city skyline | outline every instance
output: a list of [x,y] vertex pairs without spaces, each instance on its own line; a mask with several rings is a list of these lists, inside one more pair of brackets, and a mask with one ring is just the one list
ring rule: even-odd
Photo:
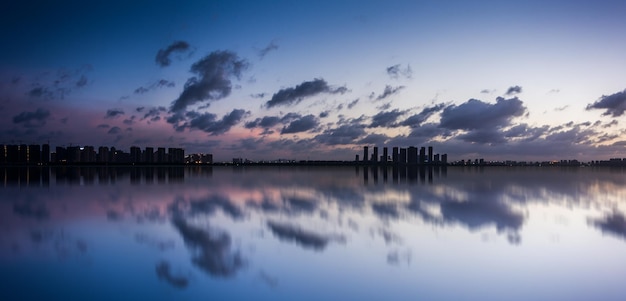
[[87,5],[69,2],[51,3],[26,0],[5,5],[0,15],[0,34],[8,43],[0,51],[0,144],[105,145],[126,149],[156,145],[185,149],[185,153],[212,153],[215,163],[243,157],[254,161],[284,158],[299,160],[352,160],[365,146],[431,146],[449,156],[449,161],[467,159],[546,161],[569,159],[587,161],[626,157],[626,125],[622,120],[626,104],[625,65],[626,42],[620,38],[626,22],[621,13],[626,9],[625,2],[607,1],[527,1],[523,3],[502,3],[498,1],[452,2],[403,1],[377,2],[348,1],[294,2],[217,1],[193,3],[94,3]]

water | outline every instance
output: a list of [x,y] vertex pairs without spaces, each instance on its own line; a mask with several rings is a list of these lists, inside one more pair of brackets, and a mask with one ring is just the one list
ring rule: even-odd
[[429,300],[623,300],[626,295],[626,220],[626,171],[621,169],[563,168],[459,168],[407,169],[348,167],[297,167],[111,168],[84,167],[78,168],[0,168],[0,300]]

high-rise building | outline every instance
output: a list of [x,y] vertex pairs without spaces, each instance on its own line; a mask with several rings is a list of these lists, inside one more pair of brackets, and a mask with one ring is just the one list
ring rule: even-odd
[[373,147],[372,160],[370,161],[374,162],[377,162],[378,160],[378,147],[374,146],[376,147]]
[[399,153],[399,158],[398,163],[402,164],[406,164],[407,160],[407,149],[405,148],[400,148]]
[[364,146],[363,149],[363,162],[367,162],[369,157],[369,150],[368,146]]
[[105,163],[110,162],[110,157],[109,148],[104,146],[100,146],[98,150],[97,161],[97,162],[101,163]]
[[144,161],[147,163],[154,163],[154,151],[153,147],[146,147],[145,150],[143,157],[144,155]]
[[432,146],[428,146],[428,162],[430,165],[433,161],[433,148]]
[[142,163],[142,153],[140,148],[136,146],[131,146],[130,149],[130,157],[131,163]]
[[28,146],[27,155],[27,161],[26,163],[32,164],[36,164],[41,163],[41,145],[34,145],[34,144]]
[[417,148],[413,146],[410,146],[408,149],[407,158],[408,164],[417,164],[418,162],[418,155]]
[[43,144],[41,150],[41,162],[45,164],[50,163],[50,145],[48,144]]
[[87,163],[92,163],[96,162],[96,155],[95,148],[92,146],[83,146],[85,147],[81,148],[80,162]]
[[420,149],[419,156],[419,164],[424,164],[426,161],[426,149],[425,147],[421,147]]
[[156,163],[162,164],[163,163],[167,163],[167,159],[165,151],[165,148],[161,147],[159,147],[158,149],[157,147],[156,158]]
[[388,160],[388,149],[387,147],[383,147],[383,154],[381,162],[386,163]]
[[392,162],[394,163],[398,163],[399,158],[398,157],[399,153],[398,152],[398,147],[393,147],[392,150]]

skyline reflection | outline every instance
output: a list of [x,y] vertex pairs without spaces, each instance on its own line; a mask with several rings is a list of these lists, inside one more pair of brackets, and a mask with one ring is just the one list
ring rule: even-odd
[[[252,290],[259,298],[276,299],[275,290],[282,288],[288,290],[281,298],[298,297],[298,271],[305,270],[321,276],[344,264],[353,267],[339,273],[347,277],[352,271],[370,267],[380,271],[393,267],[399,284],[408,275],[433,268],[439,271],[482,268],[467,262],[458,262],[461,252],[477,252],[475,262],[487,262],[495,258],[508,258],[509,263],[533,266],[538,258],[521,256],[530,253],[549,257],[555,247],[565,259],[547,257],[551,262],[574,261],[582,258],[562,255],[581,247],[592,253],[610,252],[601,263],[622,266],[626,255],[617,255],[619,250],[626,251],[626,203],[626,171],[610,169],[575,168],[463,168],[331,167],[88,167],[72,168],[38,167],[20,168],[10,167],[1,170],[3,187],[0,191],[0,260],[7,269],[0,278],[21,287],[25,284],[9,274],[13,269],[28,270],[22,263],[32,260],[60,260],[95,265],[102,262],[118,265],[128,256],[110,257],[109,253],[144,254],[135,262],[127,262],[136,272],[126,276],[146,279],[145,289],[166,285],[178,292],[200,297],[210,288],[223,291],[221,296],[242,300],[252,296],[226,289],[231,285],[245,285],[235,279],[253,279],[270,290]],[[3,290],[0,296],[17,296],[23,299],[42,297],[35,292]],[[566,267],[559,265],[563,274],[577,267],[589,275],[608,272],[578,264]],[[87,293],[79,295],[57,288],[51,294],[58,297],[94,297]],[[344,296],[321,292],[306,297],[356,297],[347,289]],[[408,298],[416,288],[404,287],[395,292]],[[432,290],[430,295],[437,298],[453,297],[442,291]],[[332,273],[312,281],[325,286]],[[122,285],[110,278],[99,279],[112,287]],[[626,269],[613,269],[614,276],[625,276]],[[364,279],[349,285],[363,285],[377,278]],[[605,282],[614,294],[625,292]],[[36,284],[43,285],[46,275],[40,274]],[[217,279],[232,279],[229,286]],[[584,246],[576,244],[581,238],[588,242]],[[442,277],[459,277],[445,272]],[[558,291],[561,297],[572,292]],[[198,283],[211,283],[206,289]],[[547,295],[533,295],[545,300]],[[504,273],[515,272],[507,268]]]

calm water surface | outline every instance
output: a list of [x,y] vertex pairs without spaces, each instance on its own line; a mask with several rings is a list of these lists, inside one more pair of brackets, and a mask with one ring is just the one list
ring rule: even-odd
[[626,171],[607,169],[515,168],[379,169],[359,167],[324,168],[316,167],[82,168],[0,168],[0,300],[626,300]]

